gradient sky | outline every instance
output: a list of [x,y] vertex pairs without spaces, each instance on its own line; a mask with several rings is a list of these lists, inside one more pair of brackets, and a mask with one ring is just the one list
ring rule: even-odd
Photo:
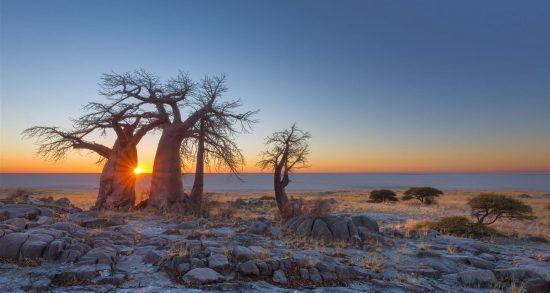
[[[312,133],[311,172],[415,172],[550,171],[550,1],[196,1],[1,1],[0,88],[0,172],[97,172],[101,168],[93,164],[97,157],[74,153],[61,163],[44,162],[34,155],[35,144],[20,137],[21,130],[34,125],[70,126],[69,118],[78,116],[82,105],[89,101],[102,99],[97,93],[100,74],[112,71],[122,72],[143,67],[165,79],[182,68],[197,79],[207,74],[227,73],[231,97],[241,98],[246,109],[262,109],[254,133],[239,137],[239,141],[248,163],[244,171],[258,171],[254,164],[263,146],[263,139],[272,132],[287,127],[293,122]],[[146,137],[139,147],[140,165],[150,172],[158,137],[158,133]]]

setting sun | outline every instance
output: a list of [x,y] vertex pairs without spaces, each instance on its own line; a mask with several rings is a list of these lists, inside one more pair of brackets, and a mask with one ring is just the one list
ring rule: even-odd
[[143,168],[137,167],[134,169],[134,174],[139,175],[137,174],[141,174],[143,170],[141,169]]

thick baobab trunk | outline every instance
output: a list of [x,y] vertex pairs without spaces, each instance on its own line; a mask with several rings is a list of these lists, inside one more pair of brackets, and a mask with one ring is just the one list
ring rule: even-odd
[[205,132],[204,128],[204,124],[201,122],[198,142],[197,151],[196,169],[194,181],[192,189],[189,197],[190,199],[190,208],[196,211],[199,211],[201,207],[203,194],[204,184],[204,143],[205,145],[204,138]]
[[285,188],[288,183],[287,180],[288,180],[288,176],[287,175],[283,176],[282,177],[281,170],[276,168],[274,174],[274,188],[276,201],[280,212],[284,212],[287,206],[288,202],[288,198],[286,193]]
[[183,188],[179,151],[182,140],[182,137],[167,127],[163,132],[159,141],[155,157],[150,189],[150,195],[147,204],[161,210],[175,210],[180,209],[185,198]]
[[133,171],[137,165],[137,150],[135,144],[128,144],[124,145],[117,140],[113,148],[112,152],[103,169],[100,179],[100,186],[97,200],[94,207],[100,210],[104,209],[113,210],[131,210],[135,204],[135,185],[136,177]]

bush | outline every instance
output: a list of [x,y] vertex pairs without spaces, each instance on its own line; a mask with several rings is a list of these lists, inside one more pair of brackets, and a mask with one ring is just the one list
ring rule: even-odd
[[310,201],[306,201],[302,199],[297,199],[291,198],[288,203],[286,209],[280,213],[280,217],[283,222],[295,217],[306,215],[320,216],[324,216],[330,214],[333,210],[333,206],[335,202],[334,198],[328,199],[317,199]]
[[369,195],[370,202],[381,202],[392,201],[396,201],[398,200],[395,193],[391,190],[385,189],[381,189],[379,190],[374,190],[370,192],[370,197]]
[[417,224],[415,228],[422,229],[433,229],[442,234],[446,234],[458,236],[463,237],[486,237],[491,236],[498,235],[497,231],[485,225],[471,222],[468,218],[461,216],[452,216],[450,217],[443,217],[437,221],[431,222],[425,222]]
[[7,198],[10,199],[15,199],[24,196],[28,196],[32,193],[30,191],[25,189],[19,188],[17,188],[9,194]]
[[435,203],[435,198],[443,194],[442,191],[435,188],[429,187],[412,187],[405,191],[402,200],[406,200],[417,199],[422,203],[428,205]]
[[468,204],[472,210],[472,215],[476,218],[478,223],[487,224],[491,224],[502,218],[522,220],[534,219],[532,208],[519,200],[506,195],[496,194],[490,194],[484,193],[472,198],[468,202]]

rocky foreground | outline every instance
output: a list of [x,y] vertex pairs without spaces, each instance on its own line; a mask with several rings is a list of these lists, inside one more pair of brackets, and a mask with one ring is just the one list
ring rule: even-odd
[[[400,216],[377,213],[317,217],[307,216],[291,219],[283,227],[260,217],[257,221],[202,219],[184,221],[140,213],[106,215],[91,211],[83,211],[75,207],[67,200],[40,199],[25,196],[0,202],[0,292],[36,291],[41,292],[135,292],[174,292],[194,290],[224,291],[311,292],[482,292],[517,289],[533,292],[550,292],[550,245],[541,238],[538,242],[504,239],[488,242],[437,234],[434,230],[424,233],[414,230],[395,229],[405,218]],[[261,205],[263,201],[243,200],[236,208],[248,209],[250,205]]]

